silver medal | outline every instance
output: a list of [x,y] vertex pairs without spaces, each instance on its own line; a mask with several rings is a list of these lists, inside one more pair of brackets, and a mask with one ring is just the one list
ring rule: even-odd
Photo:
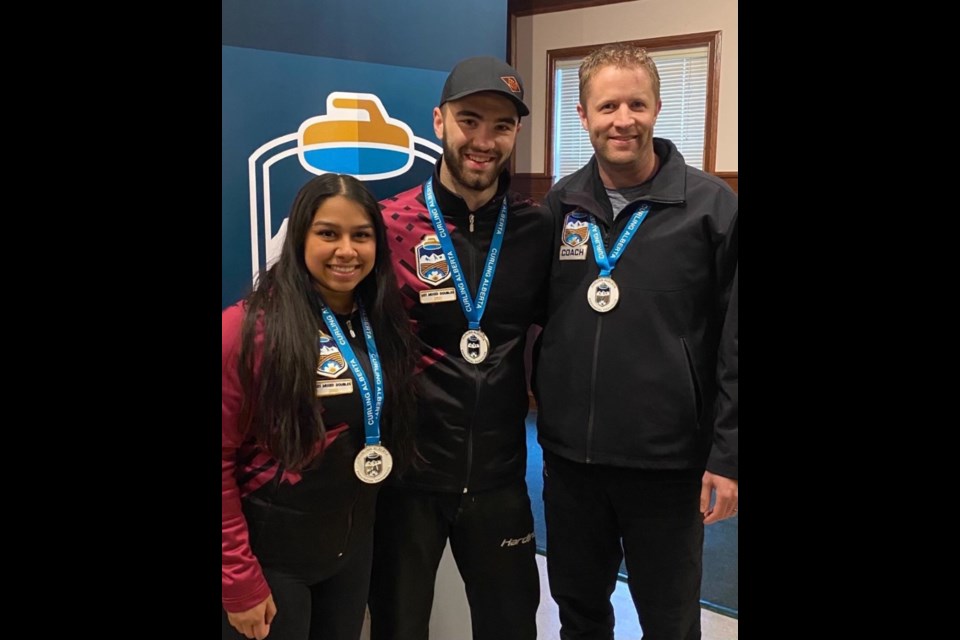
[[486,335],[479,329],[474,330],[472,329],[465,332],[462,337],[460,343],[460,349],[463,356],[469,363],[478,364],[486,359],[489,349],[490,343]]
[[615,282],[609,277],[599,277],[589,285],[587,293],[587,301],[591,308],[598,312],[604,313],[613,309],[616,305],[619,299],[619,289]]
[[391,454],[385,447],[378,445],[366,445],[355,458],[354,467],[355,473],[360,480],[366,483],[379,483],[387,477],[392,469],[393,463]]

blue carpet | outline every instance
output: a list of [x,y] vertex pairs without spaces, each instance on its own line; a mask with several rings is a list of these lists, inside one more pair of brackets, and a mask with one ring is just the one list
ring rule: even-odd
[[[701,587],[701,604],[706,608],[734,618],[738,618],[738,517],[731,518],[705,527],[705,535],[703,557],[703,575]],[[532,410],[526,419],[527,437],[527,467],[526,478],[533,510],[536,542],[539,553],[545,554],[547,539],[543,511],[542,450],[536,439],[536,413]],[[621,577],[626,577],[626,567],[621,563]]]

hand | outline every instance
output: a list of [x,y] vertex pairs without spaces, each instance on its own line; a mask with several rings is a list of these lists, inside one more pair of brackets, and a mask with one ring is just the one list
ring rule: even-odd
[[233,627],[247,638],[251,639],[262,640],[268,636],[270,631],[270,626],[277,612],[272,595],[270,595],[263,602],[248,610],[236,613],[227,612],[228,620]]
[[[705,471],[703,475],[699,509],[704,516],[704,524],[712,524],[736,515],[738,508],[738,481]],[[711,496],[715,491],[715,502],[711,508]]]

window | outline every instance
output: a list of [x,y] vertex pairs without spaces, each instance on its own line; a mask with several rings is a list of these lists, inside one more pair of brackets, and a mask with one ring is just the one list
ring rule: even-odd
[[[644,46],[657,65],[661,81],[660,97],[663,105],[654,130],[655,136],[669,139],[675,143],[689,165],[712,172],[715,159],[716,102],[719,62],[719,31],[703,34],[634,42],[640,46]],[[582,128],[576,109],[579,99],[579,66],[585,55],[602,44],[573,49],[548,51],[552,106],[549,113],[551,142],[548,169],[554,182],[582,167],[594,153],[586,132]]]

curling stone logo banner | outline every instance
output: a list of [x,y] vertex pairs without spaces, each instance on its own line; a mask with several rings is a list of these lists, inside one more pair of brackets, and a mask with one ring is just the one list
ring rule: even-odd
[[[248,159],[248,171],[250,203],[252,276],[255,281],[261,267],[259,244],[262,230],[265,249],[265,266],[272,264],[279,256],[288,220],[283,220],[277,233],[273,234],[270,192],[270,168],[279,161],[296,156],[302,168],[313,174],[345,173],[364,181],[384,180],[401,175],[409,170],[417,157],[434,164],[442,154],[442,147],[428,140],[416,136],[406,123],[391,117],[378,96],[366,93],[331,92],[326,98],[326,114],[311,117],[303,121],[296,132],[273,139],[260,146]],[[264,158],[258,177],[257,162]],[[428,150],[416,149],[416,144]],[[261,203],[263,219],[260,225]]]

